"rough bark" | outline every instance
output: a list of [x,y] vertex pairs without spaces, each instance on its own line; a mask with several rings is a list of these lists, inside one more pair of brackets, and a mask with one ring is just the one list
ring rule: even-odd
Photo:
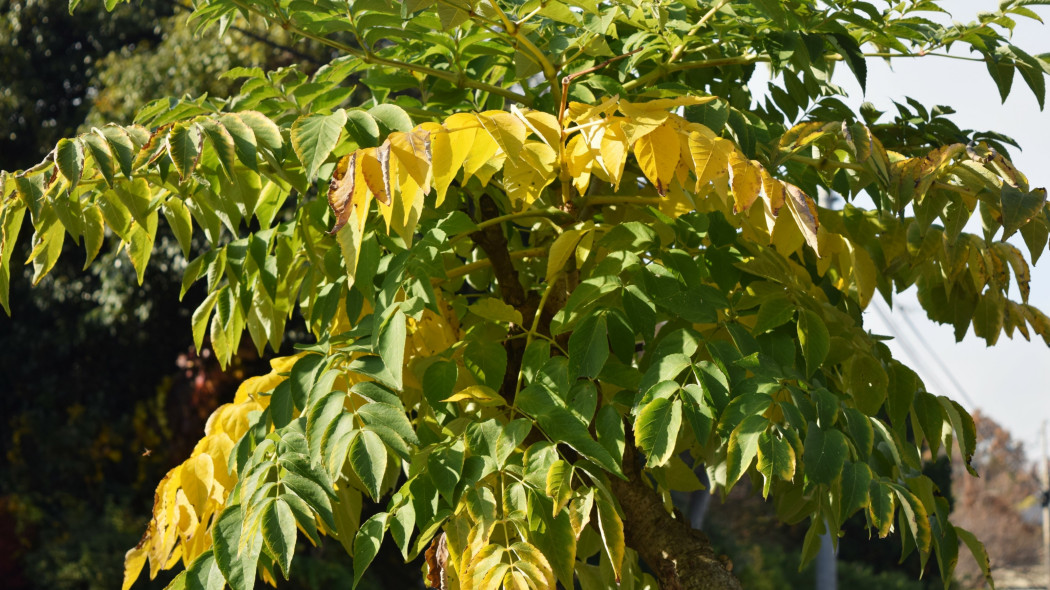
[[[526,292],[520,281],[509,252],[508,244],[502,224],[495,224],[473,233],[471,237],[475,244],[481,248],[489,259],[503,301],[521,311],[525,325],[530,324],[538,303],[538,298]],[[507,366],[500,392],[508,402],[512,403],[526,341],[520,338],[508,338],[504,344],[507,354]],[[493,219],[499,215],[499,211],[493,199],[487,195],[482,195],[479,202],[481,220]],[[516,336],[523,332],[523,326],[512,326],[508,336]]]
[[728,560],[717,556],[703,533],[674,518],[666,511],[659,495],[646,483],[637,460],[637,451],[629,445],[624,458],[624,471],[630,480],[611,478],[612,488],[625,514],[624,523],[626,544],[635,550],[655,574],[662,590],[739,590],[742,586],[730,571],[731,565]]

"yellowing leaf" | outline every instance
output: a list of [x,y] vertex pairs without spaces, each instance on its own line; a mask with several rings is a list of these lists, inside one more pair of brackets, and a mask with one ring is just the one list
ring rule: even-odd
[[591,229],[572,229],[564,232],[558,237],[552,245],[549,252],[546,274],[546,282],[551,282],[555,277],[565,266],[573,255],[578,244],[582,238],[586,233],[591,231]]
[[398,167],[409,174],[424,193],[429,193],[431,178],[431,156],[430,133],[423,129],[417,128],[407,133],[398,132],[392,133],[388,139],[393,157],[397,159]]
[[483,406],[494,406],[505,405],[505,399],[491,388],[483,385],[474,385],[461,390],[448,398],[440,401],[445,402],[453,402],[466,401],[476,403]]
[[555,180],[556,174],[554,166],[557,159],[557,154],[550,146],[538,141],[528,141],[523,147],[518,157],[508,159],[504,168],[504,188],[508,197],[518,210],[523,210],[529,207],[538,197],[544,188]]
[[375,148],[369,148],[359,151],[357,166],[361,167],[364,181],[375,198],[385,205],[391,205],[392,193],[390,179],[390,142],[385,142],[382,146]]
[[664,195],[674,176],[680,155],[677,133],[668,125],[660,125],[650,133],[638,139],[634,145],[634,154],[644,174],[654,185],[660,195]]
[[735,211],[740,212],[747,211],[758,197],[762,187],[762,179],[759,171],[760,167],[747,159],[740,153],[734,150],[729,155],[730,170],[732,175],[731,184],[733,190],[735,203],[734,207]]
[[[464,174],[463,183],[467,182],[471,176],[477,174],[481,168],[492,162],[500,147],[494,138],[483,129],[478,128],[480,124],[479,120],[475,115],[470,115],[474,121],[475,128],[459,128],[458,123],[463,119],[454,115],[445,122],[447,128],[454,117],[457,123],[457,131],[450,130],[450,140],[454,149],[466,149],[465,158],[463,165]],[[461,141],[470,143],[460,144]]]
[[327,194],[328,203],[336,217],[335,224],[329,234],[335,234],[348,222],[356,204],[354,197],[360,198],[367,193],[363,181],[359,186],[356,181],[360,175],[357,165],[358,152],[354,152],[341,158],[334,169]]
[[522,120],[508,112],[494,110],[477,113],[477,118],[488,135],[492,137],[503,152],[512,159],[516,157],[521,150],[528,131]]
[[129,590],[137,579],[145,563],[147,554],[144,545],[145,540],[137,546],[126,553],[124,563],[124,574],[122,586],[122,590]]
[[798,227],[806,241],[819,257],[820,255],[817,237],[818,223],[816,205],[812,198],[807,195],[795,185],[785,182],[784,185],[787,204]]
[[182,488],[189,502],[198,514],[202,513],[210,495],[211,487],[214,480],[214,466],[211,458],[206,455],[197,455],[189,459],[182,465],[181,474]]
[[523,118],[526,125],[529,129],[549,146],[556,149],[561,140],[561,129],[559,126],[557,117],[549,113],[535,110],[527,110],[523,112],[512,105],[512,112]]
[[570,139],[565,149],[566,157],[566,165],[570,176],[573,180],[573,184],[579,193],[585,193],[590,179],[591,169],[595,160],[584,136],[577,134]]
[[691,131],[688,139],[697,181],[695,191],[699,193],[702,186],[726,173],[729,160],[729,154],[732,150],[732,143],[701,131]]
[[615,119],[606,124],[605,129],[600,141],[600,151],[605,170],[608,172],[611,181],[614,186],[614,190],[618,190],[625,164],[628,145],[626,134],[623,129],[621,120]]
[[615,95],[607,98],[597,105],[593,105],[571,101],[568,105],[568,120],[576,122],[587,122],[600,117],[609,115],[618,108],[619,100],[619,96]]

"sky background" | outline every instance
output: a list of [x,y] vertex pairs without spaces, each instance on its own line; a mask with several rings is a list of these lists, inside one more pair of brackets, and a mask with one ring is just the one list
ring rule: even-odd
[[[918,304],[914,287],[895,297],[892,312],[878,294],[864,316],[869,331],[897,337],[888,343],[895,357],[916,370],[930,392],[952,396],[971,412],[977,410],[989,416],[1024,443],[1030,459],[1036,459],[1041,449],[1039,431],[1044,421],[1050,418],[1050,348],[1037,336],[1029,343],[1016,333],[1013,341],[1002,334],[995,347],[990,348],[970,330],[962,342],[956,344],[952,327],[931,322]],[[961,129],[992,130],[1014,137],[1024,150],[1010,150],[1013,162],[1028,178],[1032,187],[1050,187],[1050,111],[1040,111],[1036,99],[1018,73],[1006,103],[1002,104],[996,86],[982,63],[930,56],[918,59],[899,59],[890,64],[878,59],[868,59],[867,92],[865,96],[853,75],[845,66],[836,70],[835,81],[847,91],[849,105],[856,109],[865,99],[890,116],[897,111],[891,101],[904,102],[907,95],[927,106],[950,105],[958,112],[950,117]],[[1018,16],[1012,42],[1030,54],[1050,53],[1050,26]],[[944,4],[952,14],[923,13],[924,17],[941,22],[972,22],[980,11],[996,11],[999,0],[953,0]],[[1046,252],[1032,270],[1030,303],[1050,314],[1050,252]],[[750,82],[755,91],[764,93],[768,75],[759,70]],[[1031,6],[1046,21],[1050,22],[1050,6]],[[958,44],[950,53],[970,56],[967,47]],[[1028,258],[1028,249],[1019,240],[1011,239]],[[967,231],[980,233],[979,221],[968,226]]]

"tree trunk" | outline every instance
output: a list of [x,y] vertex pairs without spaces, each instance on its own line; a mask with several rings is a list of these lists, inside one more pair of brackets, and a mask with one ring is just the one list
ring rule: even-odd
[[613,492],[617,497],[625,515],[624,522],[626,544],[635,550],[654,572],[662,590],[740,590],[741,584],[730,572],[731,566],[728,561],[720,559],[714,552],[706,535],[668,514],[659,495],[646,483],[637,460],[637,450],[629,444],[624,457],[624,471],[630,480],[624,481],[616,477],[611,478]]

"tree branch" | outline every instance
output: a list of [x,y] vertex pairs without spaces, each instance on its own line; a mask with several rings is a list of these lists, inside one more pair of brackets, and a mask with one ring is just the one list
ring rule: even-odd
[[732,568],[715,554],[706,535],[668,514],[659,495],[647,484],[639,462],[639,452],[631,442],[625,450],[623,469],[629,480],[610,477],[610,485],[625,514],[624,529],[626,543],[638,552],[657,577],[661,589],[668,590],[741,590],[740,582],[728,571]]
[[[470,235],[474,243],[484,251],[491,262],[492,269],[500,290],[501,299],[521,312],[524,324],[529,324],[536,312],[538,301],[534,293],[527,293],[520,281],[509,251],[508,243],[501,224],[488,225]],[[501,389],[502,394],[512,405],[527,340],[513,337],[524,333],[524,326],[512,326],[504,344],[507,354],[507,365]],[[482,195],[478,202],[483,223],[499,217],[499,210],[494,200],[489,195]]]

